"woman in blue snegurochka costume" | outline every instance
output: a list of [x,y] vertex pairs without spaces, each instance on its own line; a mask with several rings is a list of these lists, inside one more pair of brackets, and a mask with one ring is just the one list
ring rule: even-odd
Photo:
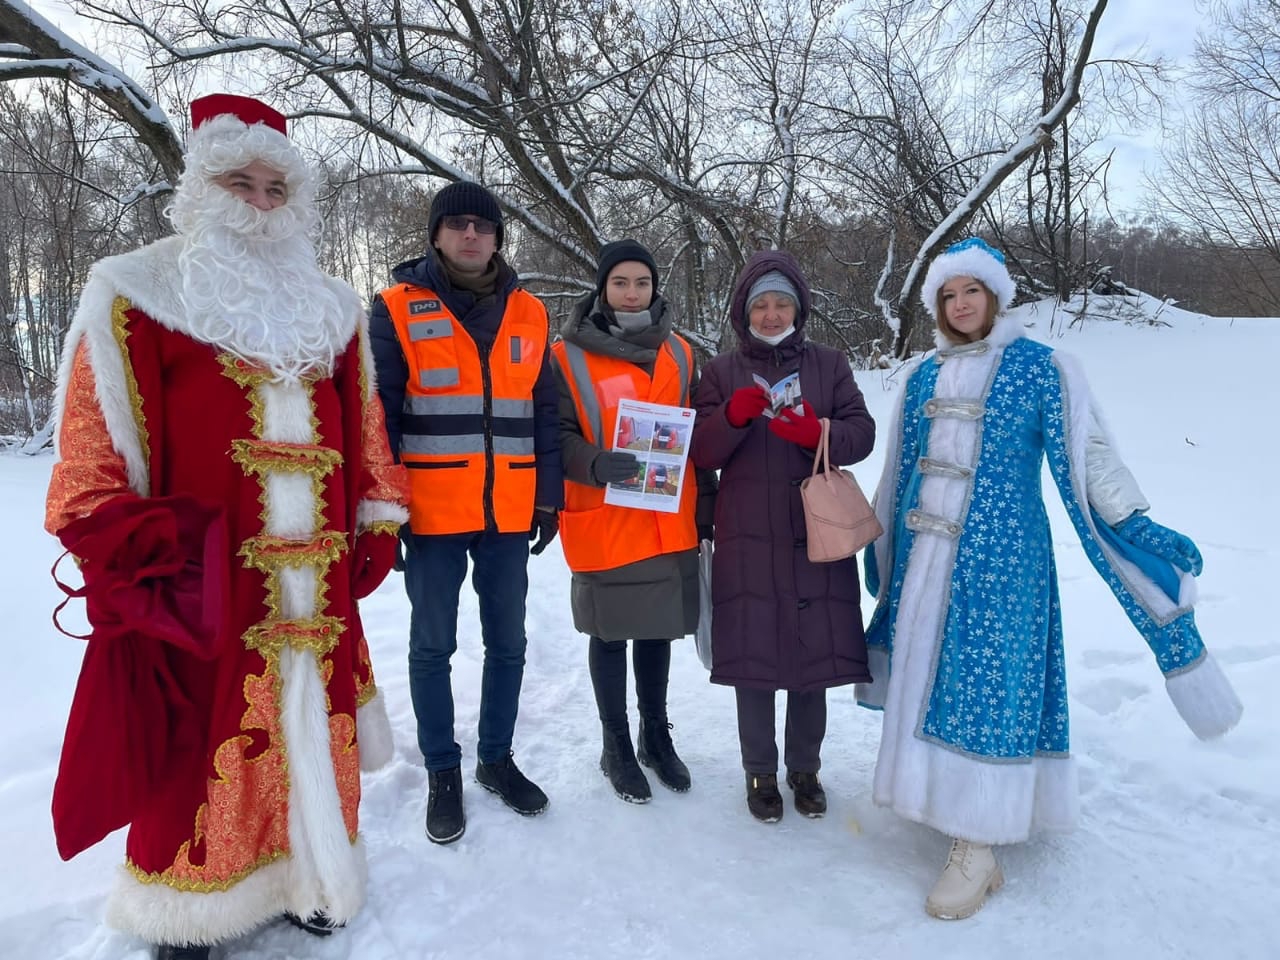
[[1076,770],[1069,753],[1067,699],[1059,596],[1049,527],[1040,486],[1044,456],[1087,555],[1155,654],[1174,705],[1193,732],[1203,740],[1227,732],[1241,716],[1242,704],[1200,638],[1193,615],[1194,577],[1201,572],[1202,559],[1192,540],[1147,518],[1148,503],[1114,448],[1075,359],[1025,337],[1020,323],[1004,314],[1016,291],[1002,254],[977,238],[951,245],[929,268],[921,297],[937,323],[936,350],[909,370],[876,498],[876,511],[886,532],[866,551],[867,583],[878,604],[866,633],[873,684],[858,686],[858,701],[885,711],[874,783],[874,802],[955,838],[946,864],[926,903],[927,912],[944,920],[968,917],[1004,880],[990,846],[1024,841],[1037,829],[1069,829],[1078,813]]

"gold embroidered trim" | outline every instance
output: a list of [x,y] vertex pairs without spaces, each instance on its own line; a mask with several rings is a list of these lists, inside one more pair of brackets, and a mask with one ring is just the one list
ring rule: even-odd
[[263,479],[271,471],[295,472],[308,474],[315,480],[323,480],[343,461],[341,451],[313,444],[300,444],[252,439],[237,439],[232,441],[232,459],[248,473]]
[[292,620],[268,618],[259,622],[244,632],[243,639],[246,649],[256,650],[266,657],[277,657],[286,644],[297,650],[311,650],[317,658],[327,655],[334,649],[346,627],[340,618],[329,616],[319,616],[307,620],[297,619]]
[[130,300],[118,295],[113,301],[111,314],[112,330],[120,351],[129,400],[133,414],[144,464],[149,472],[150,452],[149,432],[146,423],[142,400],[127,346],[129,336],[127,311],[131,308]]
[[361,688],[359,677],[357,673],[356,678],[356,683],[358,690],[356,701],[357,709],[364,707],[373,700],[377,693],[377,688],[375,684],[371,682]]
[[398,536],[402,525],[399,521],[387,520],[378,520],[369,524],[364,532],[368,532],[376,534],[389,534],[394,536]]
[[312,604],[313,611],[323,611],[329,602],[329,570],[347,548],[347,537],[334,530],[321,530],[314,538],[307,540],[289,540],[275,536],[255,536],[243,542],[236,555],[244,558],[244,567],[264,573],[268,614],[257,626],[268,630],[276,623],[286,622],[280,577],[285,569],[311,567],[315,577],[315,594]]
[[272,862],[288,855],[288,850],[279,850],[261,855],[255,862],[237,872],[227,879],[216,881],[199,881],[175,877],[169,870],[157,873],[144,871],[130,860],[126,859],[125,867],[137,881],[143,884],[162,884],[182,892],[201,893],[224,892],[237,884],[253,873]]
[[[299,567],[309,564],[324,568],[333,563],[348,549],[346,535],[338,531],[322,530],[309,540],[295,540],[265,535],[250,538],[243,543],[237,554],[246,558],[246,565],[268,574],[278,573],[283,567]],[[318,575],[323,571],[317,570]]]
[[222,373],[247,392],[250,406],[249,415],[254,424],[253,431],[255,436],[261,438],[265,430],[265,401],[257,386],[271,379],[269,374],[244,360],[227,353],[220,353],[217,358],[222,368]]

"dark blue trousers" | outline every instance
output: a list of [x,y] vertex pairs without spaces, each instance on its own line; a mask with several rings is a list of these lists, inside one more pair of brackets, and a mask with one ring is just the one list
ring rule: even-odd
[[472,563],[472,585],[478,597],[484,656],[478,727],[478,760],[489,764],[505,758],[511,749],[526,652],[525,615],[527,588],[528,534],[473,533],[457,535],[413,535],[406,551],[405,584],[411,606],[409,665],[410,690],[417,721],[419,746],[429,771],[442,771],[460,765],[461,749],[455,738],[450,658],[457,648],[457,623],[460,589],[466,577],[468,556]]

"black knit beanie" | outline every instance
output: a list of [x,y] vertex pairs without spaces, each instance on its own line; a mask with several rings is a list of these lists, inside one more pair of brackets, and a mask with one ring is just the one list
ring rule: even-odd
[[606,244],[600,250],[598,257],[598,267],[596,279],[597,296],[603,292],[609,274],[618,264],[631,261],[643,263],[648,267],[652,277],[654,295],[656,296],[659,284],[658,272],[655,260],[649,250],[637,241],[628,238]]
[[496,249],[501,249],[504,235],[502,213],[495,197],[480,184],[468,181],[459,181],[448,185],[435,194],[429,209],[429,241],[434,244],[441,220],[446,216],[459,215],[469,215],[489,220],[497,225],[496,238]]

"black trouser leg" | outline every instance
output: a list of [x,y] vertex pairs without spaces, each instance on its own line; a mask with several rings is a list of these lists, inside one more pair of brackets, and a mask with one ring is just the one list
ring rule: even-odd
[[627,712],[627,674],[626,641],[608,641],[592,636],[589,641],[589,668],[600,720],[605,729],[619,733],[629,731]]
[[746,772],[754,774],[775,774],[777,769],[778,753],[776,741],[775,706],[775,691],[736,687],[737,716],[743,767]]
[[817,773],[821,767],[820,754],[826,730],[827,716],[826,689],[801,693],[791,692],[787,694],[785,737],[785,762],[789,772]]
[[638,639],[633,641],[632,653],[639,713],[648,722],[665,725],[667,721],[667,699],[671,653],[671,641],[663,639]]

